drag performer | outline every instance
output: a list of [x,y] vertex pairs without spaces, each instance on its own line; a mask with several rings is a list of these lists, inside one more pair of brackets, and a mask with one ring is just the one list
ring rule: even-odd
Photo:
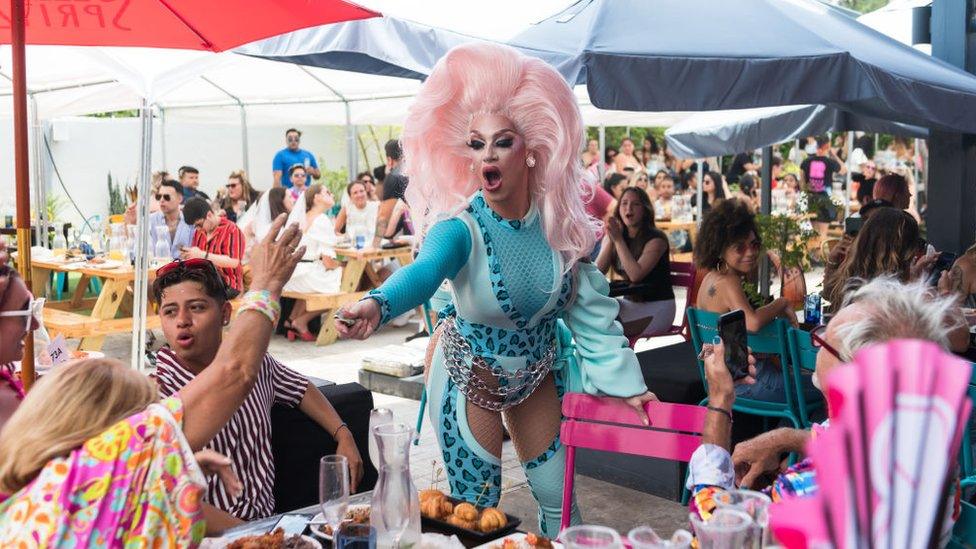
[[[586,215],[580,192],[581,170],[579,158],[584,130],[573,93],[561,76],[547,64],[504,46],[481,44],[453,48],[436,66],[409,109],[402,140],[409,182],[405,198],[425,237],[416,262],[400,270],[367,297],[339,312],[353,324],[338,324],[341,336],[367,338],[378,326],[426,301],[447,278],[454,303],[444,313],[435,336],[427,383],[431,423],[437,431],[453,497],[494,507],[501,493],[501,457],[504,418],[531,489],[540,506],[540,527],[545,535],[559,534],[565,452],[559,441],[560,398],[567,390],[621,398],[645,419],[642,404],[656,398],[648,392],[636,358],[615,318],[619,310],[616,300],[608,297],[608,281],[591,263],[580,261],[594,249],[597,222]],[[558,320],[563,322],[576,347],[560,336]],[[574,504],[573,523],[580,521]]]

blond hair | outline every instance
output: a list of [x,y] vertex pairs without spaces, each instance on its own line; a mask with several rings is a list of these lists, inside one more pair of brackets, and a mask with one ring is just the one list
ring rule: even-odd
[[156,386],[144,375],[128,368],[118,361],[109,359],[89,359],[58,369],[39,380],[0,432],[0,493],[12,494],[29,484],[50,460],[67,455],[85,442],[121,420],[142,410],[159,398]]

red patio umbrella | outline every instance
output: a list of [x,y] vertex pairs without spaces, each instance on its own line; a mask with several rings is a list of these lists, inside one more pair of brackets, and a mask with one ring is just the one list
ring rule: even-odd
[[[343,21],[375,17],[381,14],[342,0],[101,0],[80,0],[38,1],[27,4],[26,0],[11,0],[9,13],[0,8],[0,43],[12,44],[15,159],[16,217],[18,248],[18,268],[28,286],[32,286],[30,264],[30,236],[25,51],[25,45],[129,46],[222,51],[264,38],[305,28]],[[34,377],[33,347],[28,340],[22,370],[25,386],[29,387]],[[140,220],[148,214],[148,194],[141,191],[138,210]],[[143,150],[148,149],[147,128],[143,126]],[[140,285],[137,278],[137,305]]]

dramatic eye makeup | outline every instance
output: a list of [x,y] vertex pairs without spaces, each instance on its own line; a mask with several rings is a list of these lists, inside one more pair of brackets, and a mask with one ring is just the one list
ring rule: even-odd
[[474,150],[482,150],[485,146],[485,142],[479,139],[472,138],[468,141],[467,146]]

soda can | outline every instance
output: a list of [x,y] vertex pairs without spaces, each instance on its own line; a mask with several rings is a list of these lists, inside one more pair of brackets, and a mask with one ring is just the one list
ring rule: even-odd
[[821,320],[821,294],[813,293],[806,296],[804,300],[804,322],[808,324],[820,324]]

